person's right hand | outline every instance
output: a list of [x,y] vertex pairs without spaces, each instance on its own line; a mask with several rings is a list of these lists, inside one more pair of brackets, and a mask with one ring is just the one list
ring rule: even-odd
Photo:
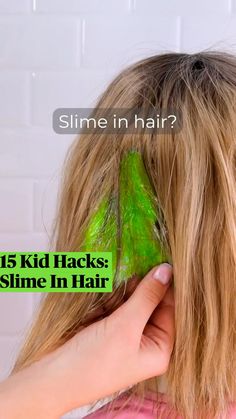
[[[154,268],[142,279],[133,278],[127,283],[128,299],[109,315],[89,325],[79,332],[58,350],[58,368],[54,372],[58,386],[59,399],[64,402],[64,408],[60,413],[64,413],[74,408],[88,404],[124,389],[146,379],[163,374],[167,371],[175,339],[174,314],[174,297],[173,286],[170,286],[172,277],[172,266],[167,263]],[[107,300],[107,305],[111,305],[112,301]],[[97,310],[103,312],[102,307]]]
[[[163,374],[167,370],[174,343],[175,330],[174,325],[174,300],[173,289],[170,285],[172,274],[172,267],[168,264],[164,264],[154,268],[141,280],[137,280],[130,297],[111,314],[86,327],[63,345],[42,359],[9,378],[6,383],[0,386],[0,413],[1,403],[5,403],[5,419],[35,418],[56,418],[73,409],[90,403],[119,391],[146,379]],[[14,408],[18,409],[18,414],[11,413]],[[27,416],[27,412],[31,412],[31,416]]]

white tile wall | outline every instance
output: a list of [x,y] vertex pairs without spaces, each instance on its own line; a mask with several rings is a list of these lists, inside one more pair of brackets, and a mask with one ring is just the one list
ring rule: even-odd
[[150,12],[158,14],[161,13],[165,14],[178,15],[190,17],[196,14],[200,17],[207,13],[215,14],[216,13],[230,13],[230,1],[214,0],[198,0],[197,2],[186,0],[177,0],[179,1],[171,0],[165,2],[163,1],[148,0],[146,3],[144,0],[135,0],[135,10],[146,14],[150,14]]
[[[0,380],[4,379],[9,373],[10,369],[13,364],[15,358],[15,354],[17,351],[20,345],[20,339],[9,336],[2,336],[0,339]],[[8,310],[7,315],[9,315],[9,311]]]
[[12,14],[22,13],[30,11],[30,0],[10,0],[6,1],[4,0],[0,0],[0,12],[1,14],[8,13],[14,13]]
[[14,336],[17,334],[22,334],[26,326],[28,326],[31,313],[31,307],[29,303],[31,299],[29,293],[0,293],[0,318],[9,320],[6,322],[1,321],[0,330],[2,335],[7,336]]
[[[29,234],[28,232],[22,233],[11,233],[0,233],[0,247],[1,251],[20,251],[24,252],[31,251],[44,251],[48,249],[48,244],[49,242],[47,233],[37,233],[33,232]],[[7,322],[7,317],[3,320]],[[21,298],[25,299],[23,296]]]
[[50,181],[36,181],[34,184],[34,209],[35,207],[34,216],[34,231],[41,232],[47,232],[50,236],[51,228],[53,223],[56,206],[58,190],[58,185],[57,178],[55,178]]
[[[115,74],[126,65],[144,56],[168,50],[193,52],[203,48],[221,48],[235,50],[236,40],[236,0],[172,0],[166,1],[146,0],[0,0],[0,195],[1,199],[0,212],[0,248],[4,251],[39,251],[47,250],[54,213],[61,168],[65,153],[74,137],[57,135],[52,130],[52,113],[58,107],[93,106],[97,97]],[[31,320],[40,299],[40,294],[16,294],[0,294],[0,378],[4,378],[8,373],[26,328]],[[80,409],[77,418],[83,416],[86,409]]]
[[[59,107],[91,107],[93,106],[98,94],[101,93],[101,87],[106,85],[111,78],[112,72],[104,71],[105,72],[87,70],[79,68],[77,72],[39,72],[32,75],[32,124],[50,127],[52,123],[52,114],[55,109]],[[42,108],[42,102],[44,105]]]
[[18,179],[25,178],[36,178],[54,177],[58,175],[63,164],[65,153],[73,139],[73,136],[58,136],[51,130],[50,132],[51,119],[50,115],[48,128],[34,127],[17,129],[5,127],[1,127],[0,150],[0,176],[3,177],[13,178],[17,177]]
[[193,52],[203,49],[211,48],[227,50],[226,49],[236,52],[236,17],[226,16],[222,20],[222,16],[218,15],[219,16],[211,16],[211,20],[206,16],[202,16],[200,20],[195,16],[183,20],[181,35],[181,42],[183,49]]
[[232,0],[232,2],[230,2],[231,6],[231,9],[234,14],[236,11],[236,0]]
[[128,11],[130,7],[131,2],[128,0],[88,0],[53,0],[49,1],[45,0],[35,0],[34,5],[34,11],[37,13],[43,12],[44,13],[79,13],[77,14],[86,13],[115,13],[122,13]]
[[0,181],[0,190],[1,202],[0,209],[1,231],[11,233],[18,232],[31,232],[33,227],[33,182],[29,179],[25,180],[1,178]]
[[46,16],[43,17],[30,15],[25,15],[8,17],[6,16],[0,18],[0,64],[1,68],[14,69],[29,69],[33,70],[42,68],[47,69],[62,69],[73,68],[76,64],[77,58],[80,54],[80,47],[81,43],[77,36],[77,31],[79,31],[80,23],[79,19],[54,16],[55,18]]
[[[30,95],[30,74],[27,72],[17,72],[4,70],[0,72],[0,107],[1,111],[0,114],[0,123],[2,127],[3,125],[13,127],[19,125],[27,125],[29,121],[30,111],[29,101]],[[0,43],[3,42],[1,39]],[[1,33],[1,26],[0,31]],[[1,62],[1,55],[0,60]],[[1,63],[0,68],[1,70]]]
[[154,16],[152,14],[138,15],[140,16],[129,14],[122,16],[122,26],[119,19],[111,19],[104,16],[89,16],[84,19],[84,31],[83,56],[82,65],[91,68],[102,68],[113,67],[118,68],[123,67],[131,62],[136,60],[142,56],[169,49],[176,50],[178,46],[177,31],[178,21],[177,17],[172,17]]

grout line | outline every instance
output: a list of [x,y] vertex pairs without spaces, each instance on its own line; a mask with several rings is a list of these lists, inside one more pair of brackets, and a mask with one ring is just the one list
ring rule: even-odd
[[29,118],[28,122],[28,126],[31,127],[33,124],[33,81],[35,77],[35,72],[30,72],[29,75],[29,94],[28,107],[29,105],[28,114],[28,118]]
[[136,8],[136,0],[129,0],[129,11],[131,12],[135,10]]
[[20,232],[12,231],[0,231],[0,237],[11,236],[21,237],[24,236],[29,236],[29,234],[34,234],[40,236],[47,236],[47,233],[43,231],[31,231],[33,232],[27,231]]
[[36,229],[36,188],[37,182],[35,181],[33,181],[32,199],[32,231],[35,231]]
[[13,340],[17,339],[18,340],[22,338],[19,335],[15,334],[7,334],[5,333],[1,334],[0,332],[0,341],[3,340]]
[[28,180],[36,182],[38,181],[45,180],[51,181],[49,180],[51,179],[49,175],[42,174],[42,175],[35,176],[27,175],[20,175],[22,174],[14,175],[6,175],[0,174],[0,180],[6,180],[6,179],[11,181],[12,180]]
[[34,12],[32,13],[36,12],[36,1],[38,0],[32,0],[31,7],[31,13]]
[[28,234],[32,234],[34,231],[34,215],[35,217],[34,210],[34,183],[32,179],[31,178],[29,183],[28,181],[28,183],[30,187],[30,196],[29,205],[26,206],[29,208],[30,214],[28,226]]
[[[79,57],[77,52],[77,65],[81,65],[79,66],[83,67],[83,64],[85,52],[85,37],[86,25],[84,17],[81,22],[81,26],[80,37],[79,41],[81,41],[81,50],[80,57]],[[78,61],[78,57],[79,59],[79,63]]]

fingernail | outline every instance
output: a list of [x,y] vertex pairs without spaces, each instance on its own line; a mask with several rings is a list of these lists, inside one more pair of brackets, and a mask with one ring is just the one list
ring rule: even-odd
[[167,263],[163,263],[155,270],[153,274],[153,278],[157,280],[163,284],[163,285],[167,285],[170,280],[171,280],[172,274],[172,267],[171,265]]

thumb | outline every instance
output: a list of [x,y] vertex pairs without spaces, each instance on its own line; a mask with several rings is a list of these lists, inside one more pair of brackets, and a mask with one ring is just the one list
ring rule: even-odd
[[164,263],[160,265],[155,267],[151,270],[148,273],[141,281],[131,296],[122,307],[126,313],[125,315],[127,320],[130,319],[132,326],[135,327],[135,326],[143,329],[148,321],[153,312],[156,308],[163,298],[168,288],[172,278],[173,269],[171,265],[167,263]]

